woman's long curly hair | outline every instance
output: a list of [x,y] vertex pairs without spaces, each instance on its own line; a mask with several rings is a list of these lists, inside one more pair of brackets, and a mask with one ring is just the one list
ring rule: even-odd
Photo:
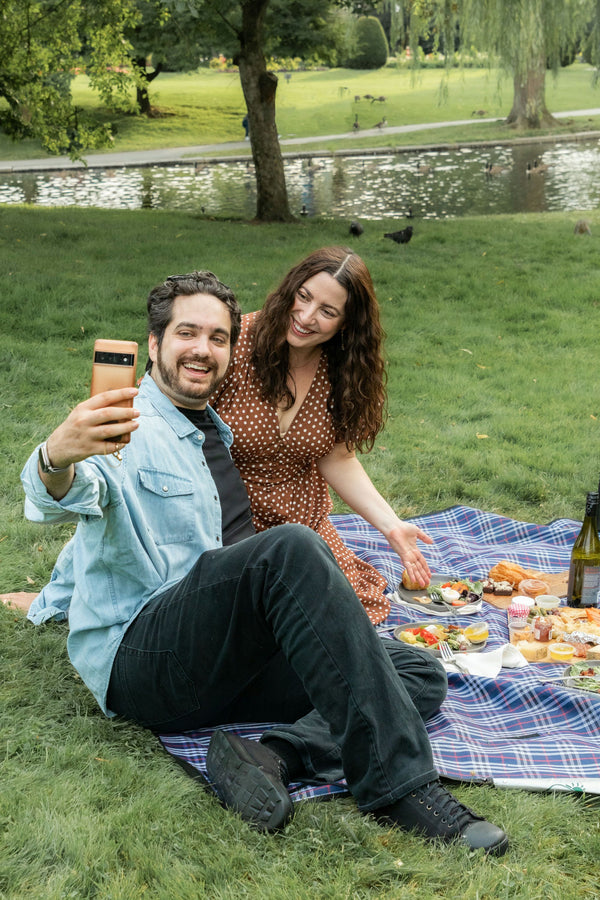
[[291,269],[274,292],[268,296],[254,323],[254,348],[251,359],[260,382],[262,399],[273,404],[284,403],[288,409],[294,402],[293,392],[288,385],[289,349],[287,338],[291,311],[298,290],[311,277],[322,272],[330,274],[348,292],[343,327],[328,341],[322,345],[327,357],[331,391],[328,404],[338,442],[345,442],[348,449],[370,450],[384,423],[386,400],[385,382],[386,376],[382,354],[383,330],[380,323],[379,308],[370,274],[363,260],[350,249],[342,247],[327,247],[315,251]]

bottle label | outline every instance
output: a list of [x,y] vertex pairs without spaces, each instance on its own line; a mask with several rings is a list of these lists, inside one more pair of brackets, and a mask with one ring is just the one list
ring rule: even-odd
[[548,621],[545,617],[538,617],[534,620],[533,631],[535,640],[542,642],[549,642],[552,635],[552,623]]
[[598,604],[598,595],[600,587],[600,566],[584,566],[580,607],[596,607]]

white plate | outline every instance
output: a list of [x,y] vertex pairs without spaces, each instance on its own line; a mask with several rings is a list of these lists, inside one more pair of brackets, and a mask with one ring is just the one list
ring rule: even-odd
[[[475,614],[481,610],[483,597],[479,601],[460,606],[455,606],[441,601],[433,600],[427,604],[418,602],[415,598],[421,596],[426,596],[427,592],[426,588],[415,590],[409,590],[400,584],[394,593],[389,595],[389,599],[398,604],[421,610],[423,614],[437,616],[454,616]],[[456,577],[451,575],[436,574],[431,578],[430,586],[440,585]]]
[[[581,662],[570,665],[564,676],[564,680],[565,686],[575,689],[595,694],[600,696],[600,660],[582,660]],[[575,666],[581,666],[586,669],[591,667],[597,670],[597,676],[593,678],[579,678],[571,673]],[[585,683],[589,681],[592,684],[597,686],[595,688],[591,687]]]
[[[400,641],[400,633],[412,628],[425,627],[437,624],[442,624],[434,621],[421,620],[404,624],[395,628],[393,634],[395,639]],[[484,649],[487,643],[487,638],[485,641],[474,643],[463,649],[455,651],[457,653],[468,653],[479,652]],[[401,642],[409,644],[407,646],[416,646],[429,652],[433,655],[439,658],[441,656],[440,651],[423,644],[412,645],[407,642]],[[465,630],[461,625],[461,631]]]

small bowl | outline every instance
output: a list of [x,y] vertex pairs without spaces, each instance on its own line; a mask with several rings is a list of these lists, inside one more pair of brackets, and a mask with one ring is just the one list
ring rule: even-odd
[[486,641],[489,635],[489,626],[484,622],[475,622],[466,627],[463,632],[468,641],[473,644],[478,644]]
[[459,592],[453,589],[449,588],[441,588],[440,590],[443,600],[447,603],[452,603],[459,600],[461,596]]
[[557,596],[546,594],[542,594],[535,598],[535,605],[540,609],[546,611],[550,611],[559,607],[560,605],[560,600]]
[[509,622],[509,639],[511,644],[515,644],[522,640],[528,640],[531,634],[531,625],[525,617],[524,619],[511,619]]
[[548,646],[548,653],[551,660],[558,662],[570,662],[574,653],[574,647],[565,643],[553,643]]
[[519,594],[512,598],[511,604],[519,604],[527,606],[529,609],[533,606],[535,602],[533,598],[527,595]]
[[509,619],[515,618],[520,619],[527,618],[529,612],[533,605],[531,598],[518,597],[513,600],[508,608],[508,615]]
[[547,583],[539,579],[529,578],[531,579],[525,579],[520,582],[518,586],[519,593],[530,597],[535,598],[542,594],[547,594],[549,587]]

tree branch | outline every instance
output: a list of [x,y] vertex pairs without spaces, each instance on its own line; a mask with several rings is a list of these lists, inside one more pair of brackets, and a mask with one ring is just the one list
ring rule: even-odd
[[225,25],[234,35],[237,39],[241,41],[241,33],[227,18],[214,4],[211,0],[205,0],[205,4],[222,20]]
[[67,5],[68,6],[72,4],[73,0],[59,0],[53,6],[48,8],[45,12],[41,12],[33,21],[30,22],[29,15],[31,4],[28,4],[27,9],[27,26],[22,31],[27,31],[28,35],[41,21],[57,12],[61,6]]

